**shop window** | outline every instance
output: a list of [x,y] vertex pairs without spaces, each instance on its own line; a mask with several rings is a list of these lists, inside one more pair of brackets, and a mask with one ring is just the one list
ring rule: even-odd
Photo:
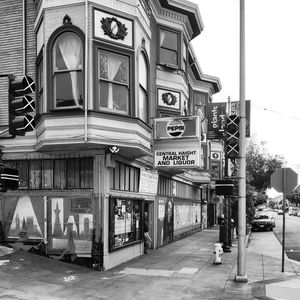
[[53,160],[43,160],[42,163],[42,188],[45,189],[52,188],[53,186]]
[[83,159],[75,158],[77,159],[37,160],[4,161],[8,167],[16,168],[19,172],[19,180],[20,184],[19,189],[57,189],[61,190],[66,189],[93,189],[93,158],[81,158]]
[[41,168],[42,164],[40,160],[31,160],[29,163],[29,189],[41,189],[42,185],[42,175]]
[[148,66],[144,52],[141,52],[139,58],[139,93],[138,110],[138,114],[139,118],[145,122],[148,122],[148,70]]
[[52,48],[52,67],[54,108],[56,109],[83,108],[83,44],[82,40],[77,33],[70,31],[65,31],[58,36],[55,41]]
[[109,110],[116,112],[125,114],[129,114],[129,57],[102,50],[99,50],[99,83],[100,109]]
[[178,33],[163,29],[160,29],[160,36],[159,34],[160,41],[159,46],[160,44],[159,59],[160,64],[170,67],[178,68],[178,56],[179,50],[178,52],[179,46],[179,38]]
[[141,199],[137,199],[133,200],[124,198],[110,197],[110,251],[138,242],[141,242],[142,238],[142,233],[143,229],[142,220],[143,202]]
[[54,188],[59,189],[66,189],[67,185],[67,180],[66,182],[67,175],[66,177],[67,172],[66,165],[66,160],[54,160],[54,171],[55,169],[54,176]]
[[114,169],[112,169],[111,178],[111,189],[116,190],[123,190],[134,192],[138,192],[139,176],[139,169],[116,161],[116,165]]
[[176,189],[174,180],[171,179],[163,176],[159,176],[158,187],[158,194],[161,195],[173,195],[175,189]]

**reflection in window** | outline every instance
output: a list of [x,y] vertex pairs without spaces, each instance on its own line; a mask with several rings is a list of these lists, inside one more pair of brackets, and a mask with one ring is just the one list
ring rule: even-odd
[[142,200],[135,200],[120,198],[112,198],[110,201],[110,230],[113,234],[113,238],[110,243],[110,251],[121,247],[141,240],[142,236]]
[[55,42],[53,48],[53,59],[54,93],[55,101],[54,108],[74,108],[78,107],[82,109],[83,103],[83,47],[82,42],[78,35],[72,32],[67,32],[60,35]]
[[100,107],[128,114],[129,108],[129,61],[128,57],[123,56],[108,52],[104,51],[100,51],[99,60],[100,98]]
[[139,97],[138,110],[138,114],[139,118],[146,122],[148,121],[148,68],[146,60],[145,54],[142,52],[139,57]]
[[160,30],[160,63],[176,67],[178,66],[178,36],[176,33],[165,30]]

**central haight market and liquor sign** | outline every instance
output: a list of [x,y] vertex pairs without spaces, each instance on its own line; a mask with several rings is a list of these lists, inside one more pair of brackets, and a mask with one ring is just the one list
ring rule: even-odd
[[155,151],[155,166],[158,167],[164,166],[175,167],[195,167],[199,166],[199,160],[200,156],[199,153],[199,149],[190,150],[186,151],[182,150],[177,150],[171,149],[173,150],[165,151]]
[[200,167],[201,129],[199,116],[191,116],[187,117],[159,118],[154,120],[154,168],[196,168]]

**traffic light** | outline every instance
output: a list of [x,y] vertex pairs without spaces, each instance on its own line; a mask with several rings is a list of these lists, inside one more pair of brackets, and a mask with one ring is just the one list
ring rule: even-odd
[[25,133],[29,131],[33,131],[35,127],[34,117],[28,113],[35,111],[35,102],[31,96],[28,95],[35,91],[35,84],[32,78],[28,76],[24,76],[22,79],[16,80],[14,75],[10,75],[9,78],[9,132],[12,136],[21,135],[25,135]]
[[18,170],[13,168],[9,168],[4,165],[0,165],[0,192],[6,192],[7,190],[11,190],[18,189],[19,185],[19,179]]
[[239,156],[239,124],[240,118],[236,115],[229,115],[227,119],[226,126],[226,130],[225,135],[226,133],[225,144],[225,153],[227,157],[228,158],[233,159],[237,159]]

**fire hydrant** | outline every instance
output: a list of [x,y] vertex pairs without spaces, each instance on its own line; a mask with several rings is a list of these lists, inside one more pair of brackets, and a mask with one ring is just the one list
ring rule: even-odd
[[222,256],[221,258],[223,251],[222,244],[218,243],[216,243],[215,246],[215,259],[214,264],[222,264],[222,259],[221,261]]

